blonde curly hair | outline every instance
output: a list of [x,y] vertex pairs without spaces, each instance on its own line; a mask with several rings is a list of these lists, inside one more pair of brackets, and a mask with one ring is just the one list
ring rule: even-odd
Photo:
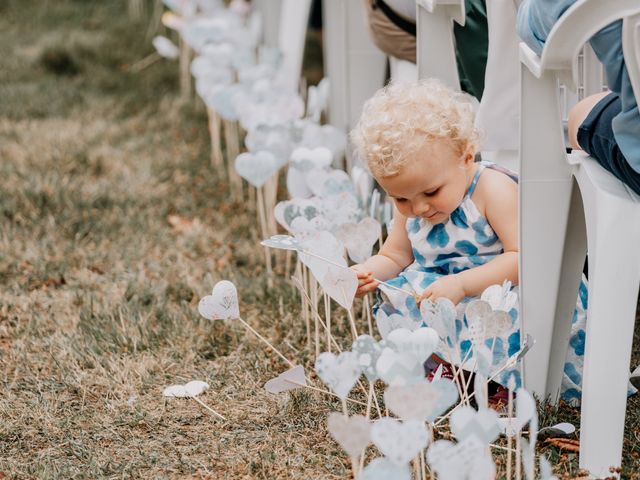
[[474,125],[475,108],[472,99],[467,94],[455,92],[436,79],[426,79],[410,84],[391,84],[379,90],[364,104],[363,111],[357,125],[350,135],[359,157],[366,162],[372,174],[376,177],[387,177],[397,175],[409,157],[419,150],[428,142],[438,139],[449,140],[461,155],[471,146],[476,148],[480,135]]

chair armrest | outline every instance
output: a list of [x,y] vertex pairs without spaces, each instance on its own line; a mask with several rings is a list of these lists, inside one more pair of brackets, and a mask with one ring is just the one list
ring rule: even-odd
[[521,60],[538,78],[545,70],[555,70],[564,84],[575,92],[578,82],[578,74],[577,57],[583,45],[597,32],[614,21],[640,13],[640,2],[636,0],[578,0],[560,17],[550,32],[539,60],[539,62],[534,62],[529,53],[524,53],[521,45]]
[[623,52],[634,95],[637,100],[640,100],[640,14],[637,14],[624,19],[622,35]]
[[457,23],[463,27],[465,24],[465,16],[466,18],[465,4],[464,0],[416,0],[416,4],[432,14],[437,7],[444,7],[448,15]]

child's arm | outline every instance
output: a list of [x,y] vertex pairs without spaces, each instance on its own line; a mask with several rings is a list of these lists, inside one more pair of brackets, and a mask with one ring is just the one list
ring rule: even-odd
[[414,261],[410,242],[408,238],[405,225],[408,218],[396,211],[395,209],[393,226],[389,235],[383,245],[378,254],[371,257],[365,262],[351,267],[358,273],[359,285],[356,295],[362,296],[373,291],[377,288],[378,284],[373,278],[376,278],[383,281],[396,277],[400,272]]
[[485,264],[456,274],[443,277],[434,283],[423,292],[422,298],[430,298],[447,297],[457,304],[466,296],[478,296],[488,287],[495,284],[501,284],[507,279],[515,286],[518,281],[518,230],[517,219],[518,211],[517,186],[515,182],[502,173],[487,169],[479,181],[473,196],[474,201],[484,215],[504,246],[504,252]]

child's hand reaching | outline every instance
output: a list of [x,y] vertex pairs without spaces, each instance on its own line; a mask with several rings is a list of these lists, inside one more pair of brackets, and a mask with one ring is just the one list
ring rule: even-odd
[[378,286],[378,282],[373,279],[373,273],[366,268],[362,265],[357,264],[350,268],[356,272],[359,284],[356,293],[356,297],[362,297],[369,293],[374,291]]
[[426,299],[435,300],[442,297],[446,297],[456,305],[466,296],[462,280],[458,274],[444,276],[432,283],[421,295],[420,299]]

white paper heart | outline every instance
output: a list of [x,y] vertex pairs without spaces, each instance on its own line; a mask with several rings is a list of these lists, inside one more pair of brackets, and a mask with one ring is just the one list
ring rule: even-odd
[[208,383],[201,381],[195,380],[183,385],[174,385],[166,387],[163,391],[163,396],[170,397],[195,397],[197,396],[209,388]]
[[162,36],[157,36],[151,41],[154,47],[160,56],[170,59],[177,59],[179,55],[179,50],[177,46],[170,40],[166,37]]
[[413,331],[404,328],[396,329],[390,333],[386,338],[388,344],[398,352],[412,355],[421,363],[428,359],[434,353],[438,346],[439,340],[438,333],[432,328],[424,327],[426,328],[419,328]]
[[290,127],[282,125],[265,125],[258,125],[255,129],[248,131],[245,141],[248,149],[253,152],[262,151],[269,151],[274,155],[280,166],[284,166],[287,162],[291,153],[292,145]]
[[274,215],[278,223],[288,231],[291,233],[295,233],[292,228],[291,225],[296,218],[301,217],[309,221],[318,217],[322,217],[320,208],[314,200],[298,199],[291,199],[293,200],[279,202],[274,209]]
[[331,225],[324,217],[318,216],[308,220],[304,217],[300,216],[292,220],[290,226],[291,231],[298,235],[311,235],[318,232],[330,230]]
[[552,426],[546,427],[539,430],[538,435],[539,437],[552,436],[565,436],[573,434],[576,430],[575,426],[570,423],[565,422],[561,422]]
[[438,440],[432,444],[427,452],[427,460],[430,466],[438,475],[438,479],[457,480],[465,480],[469,479],[480,480],[495,480],[495,466],[490,456],[485,455],[486,446],[472,438],[471,438],[455,444],[446,440]]
[[559,480],[554,474],[550,463],[543,454],[541,454],[539,460],[540,476],[540,480]]
[[352,388],[360,376],[361,371],[357,356],[351,352],[342,352],[336,357],[333,353],[325,352],[318,356],[315,365],[316,372],[323,382],[341,398],[345,399]]
[[450,338],[454,345],[458,340],[458,334],[455,323],[457,314],[455,306],[449,299],[442,297],[433,302],[424,299],[420,305],[420,311],[425,324],[435,329],[442,339]]
[[[319,281],[323,280],[328,270],[332,267],[332,263],[345,267],[348,267],[343,256],[344,248],[340,242],[329,232],[325,231],[320,231],[309,235],[300,235],[299,240],[301,246],[305,253],[300,253],[299,258],[311,271],[315,278]],[[326,262],[327,258],[330,262]]]
[[375,314],[376,325],[381,336],[385,339],[388,337],[389,333],[399,328],[405,328],[410,330],[414,330],[420,327],[421,323],[415,321],[410,317],[395,313],[387,314],[381,307]]
[[311,149],[303,147],[299,147],[294,150],[291,155],[290,162],[291,167],[302,172],[308,172],[314,169],[324,170],[330,167],[332,160],[332,152],[327,148],[323,147],[319,147]]
[[287,171],[286,183],[289,194],[291,198],[300,198],[302,199],[312,197],[312,192],[307,183],[306,174],[303,172],[294,168],[289,168]]
[[382,348],[378,342],[374,338],[369,335],[361,335],[353,342],[351,350],[357,355],[359,363],[365,375],[370,382],[376,381],[377,377],[376,363],[382,352]]
[[336,412],[330,412],[328,419],[328,430],[332,436],[349,455],[350,457],[354,458],[358,457],[370,442],[370,431],[371,425],[367,418],[361,415],[354,415],[350,417],[346,417]]
[[208,107],[212,109],[223,119],[229,121],[236,121],[238,117],[235,105],[237,98],[241,97],[244,93],[242,86],[234,84],[223,86],[210,94],[202,97]]
[[310,170],[307,174],[307,182],[314,195],[325,197],[342,193],[347,192],[355,196],[355,189],[350,177],[346,172],[336,169],[326,170],[317,168]]
[[264,151],[252,153],[243,153],[238,156],[235,161],[235,168],[239,175],[255,187],[262,187],[269,178],[277,172],[280,166],[271,152]]
[[391,386],[396,385],[408,385],[421,382],[424,378],[424,370],[422,362],[418,361],[415,356],[404,353],[399,353],[390,348],[385,347],[382,352],[376,363],[376,369],[379,377],[386,383]]
[[370,217],[366,217],[357,223],[348,223],[340,225],[336,232],[337,238],[341,240],[346,248],[349,256],[355,263],[364,263],[371,255],[373,247],[380,237],[381,233],[381,227],[378,221]]
[[211,320],[222,320],[238,318],[240,315],[236,287],[232,282],[224,280],[217,283],[214,287],[211,295],[206,296],[200,300],[198,307],[199,313],[205,318]]
[[383,457],[373,459],[363,470],[362,473],[358,476],[358,480],[411,480],[411,471],[408,465],[397,465]]
[[389,386],[384,393],[385,405],[395,414],[405,420],[414,420],[431,422],[455,404],[458,398],[457,386],[451,380],[441,379],[436,381],[428,382],[424,381],[413,385],[399,386]]
[[500,435],[500,427],[498,421],[498,412],[489,409],[478,411],[469,406],[461,406],[452,413],[450,420],[450,424],[451,432],[460,440],[467,439],[473,437],[478,441],[486,445],[494,441]]
[[373,188],[373,180],[370,174],[363,168],[356,165],[351,169],[351,178],[358,196],[363,205],[367,205]]
[[493,310],[503,310],[508,312],[518,304],[518,297],[516,293],[511,291],[511,282],[506,281],[501,285],[493,285],[484,290],[481,296],[481,300],[488,302],[491,306]]
[[341,193],[318,198],[318,202],[322,215],[330,221],[332,225],[332,230],[345,223],[357,223],[363,215],[363,211],[359,207],[357,199],[353,192],[347,191]]
[[388,417],[384,417],[377,420],[371,427],[371,440],[376,446],[389,460],[397,465],[405,465],[412,459],[424,448],[428,445],[428,435],[423,423],[416,421],[410,421],[402,422]]
[[272,248],[288,250],[293,250],[295,251],[301,248],[297,239],[289,235],[275,235],[266,240],[261,241],[261,245]]
[[324,292],[345,309],[350,310],[358,287],[358,281],[356,272],[350,269],[329,265],[325,273],[322,278],[318,280]]
[[276,377],[266,382],[265,387],[267,392],[275,394],[299,388],[307,384],[303,365],[298,365],[282,373]]

